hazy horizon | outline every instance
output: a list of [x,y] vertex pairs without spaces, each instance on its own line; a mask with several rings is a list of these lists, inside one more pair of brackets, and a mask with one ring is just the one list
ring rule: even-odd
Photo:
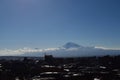
[[73,42],[69,42],[63,45],[58,47],[54,47],[53,49],[53,47],[44,49],[38,48],[29,48],[29,47],[14,49],[6,49],[8,48],[4,49],[0,49],[0,56],[28,56],[32,57],[32,56],[36,57],[38,56],[42,57],[46,54],[55,56],[56,57],[76,57],[91,56],[100,56],[111,55],[115,56],[116,55],[120,55],[120,48],[116,49],[117,48],[108,48],[100,46],[85,46],[77,44]]

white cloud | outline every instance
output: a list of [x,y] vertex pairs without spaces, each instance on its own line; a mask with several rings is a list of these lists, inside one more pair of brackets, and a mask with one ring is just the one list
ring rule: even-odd
[[31,48],[27,48],[13,49],[15,50],[9,49],[1,49],[0,52],[0,56],[42,56],[45,54],[43,53],[51,54],[58,57],[60,56],[61,57],[65,57],[69,56],[67,57],[74,56],[72,57],[77,56],[77,57],[80,56],[86,56],[101,55],[105,55],[109,54],[111,55],[116,54],[120,54],[120,49],[108,48],[97,46],[95,47],[80,47],[74,48],[76,47],[66,49],[66,48],[63,47],[59,48],[50,48],[44,49],[34,48],[36,49]]
[[44,52],[52,51],[59,50],[59,48],[51,48],[43,49],[39,49],[25,48],[22,48],[18,49],[14,49],[16,50],[10,49],[1,49],[0,52],[0,56],[12,56],[21,55],[27,53],[34,53],[41,52],[39,53]]
[[100,46],[95,46],[95,48],[99,49],[110,50],[120,50],[120,48],[108,48]]

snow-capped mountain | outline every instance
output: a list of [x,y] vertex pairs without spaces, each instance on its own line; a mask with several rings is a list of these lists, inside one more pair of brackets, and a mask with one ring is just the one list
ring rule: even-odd
[[105,49],[101,48],[92,47],[88,47],[82,46],[78,44],[71,42],[69,42],[67,43],[61,47],[57,48],[51,48],[40,51],[32,52],[27,52],[24,54],[22,55],[27,56],[44,56],[44,52],[46,54],[50,54],[56,57],[73,57],[88,56],[97,56],[112,55],[116,55],[120,54],[120,50]]
[[84,46],[82,46],[72,42],[70,42],[66,43],[64,46],[63,44],[63,48],[69,49],[70,48],[79,48]]
[[26,48],[13,50],[9,49],[4,49],[2,50],[1,48],[0,52],[0,56],[34,56],[38,57],[39,56],[41,57],[45,55],[46,54],[50,54],[56,57],[73,57],[88,56],[97,56],[112,55],[120,55],[120,49],[112,49],[101,47],[90,47],[86,46],[88,47],[82,46],[81,45],[71,42],[69,42],[67,43],[61,47],[57,48],[49,48],[45,49],[33,48],[35,49],[31,48]]

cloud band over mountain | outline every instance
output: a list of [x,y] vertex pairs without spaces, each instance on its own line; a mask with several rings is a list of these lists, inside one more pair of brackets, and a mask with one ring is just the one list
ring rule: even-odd
[[112,55],[119,55],[120,53],[120,49],[116,49],[100,47],[86,47],[70,42],[66,44],[61,47],[57,48],[49,48],[45,49],[33,48],[35,49],[30,48],[26,48],[13,50],[9,49],[1,49],[0,52],[0,56],[44,56],[46,54],[50,54],[56,57],[73,57],[88,56],[97,56]]

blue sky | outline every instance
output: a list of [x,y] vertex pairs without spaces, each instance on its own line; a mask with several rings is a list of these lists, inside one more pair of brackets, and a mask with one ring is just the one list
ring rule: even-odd
[[30,47],[34,48],[36,47],[41,48],[58,47],[62,45],[67,42],[73,42],[78,43],[82,45],[89,46],[100,46],[116,48],[120,48],[120,0],[0,0],[0,48],[12,48],[14,49],[24,47]]

